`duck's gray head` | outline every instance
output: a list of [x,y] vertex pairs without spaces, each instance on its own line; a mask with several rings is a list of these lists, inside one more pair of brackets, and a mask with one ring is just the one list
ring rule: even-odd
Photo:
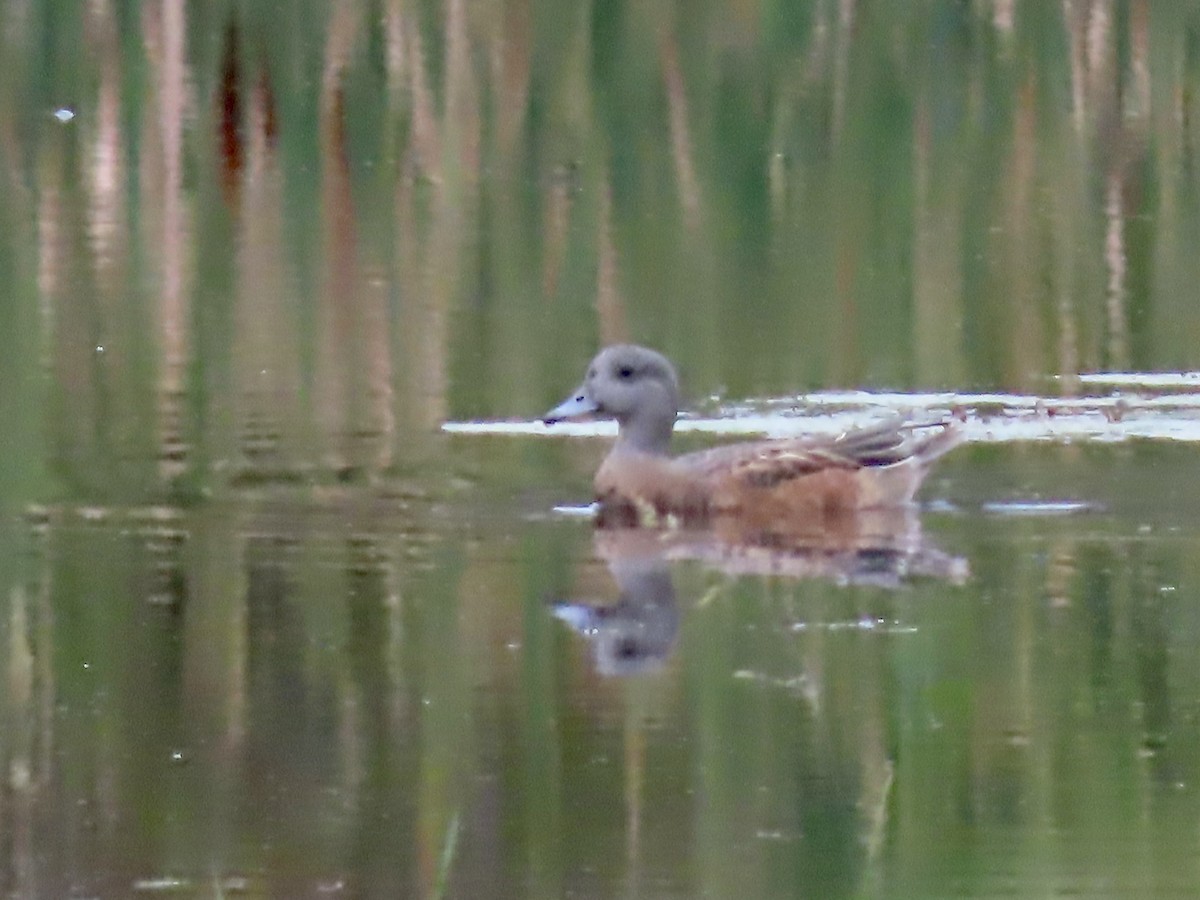
[[594,416],[616,418],[620,429],[618,446],[665,455],[678,409],[678,380],[673,366],[662,354],[644,347],[624,344],[606,347],[590,363],[582,384],[569,398],[547,413],[542,419],[548,424],[563,420]]

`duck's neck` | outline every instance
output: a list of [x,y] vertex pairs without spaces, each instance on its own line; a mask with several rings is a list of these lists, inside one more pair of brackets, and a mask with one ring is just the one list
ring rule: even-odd
[[657,417],[653,420],[645,419],[636,419],[619,422],[619,434],[612,452],[637,452],[667,457],[674,423],[674,416],[667,418]]

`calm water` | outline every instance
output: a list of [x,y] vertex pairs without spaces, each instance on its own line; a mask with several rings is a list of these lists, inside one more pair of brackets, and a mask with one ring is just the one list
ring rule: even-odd
[[[0,890],[10,897],[927,897],[1200,895],[1200,258],[1200,3],[1163,0],[631,3],[432,0],[287,4],[14,0],[0,7],[0,639]],[[761,548],[722,536],[598,534],[582,509],[605,444],[592,427],[547,433],[532,420],[572,388],[597,346],[621,338],[657,345],[679,363],[689,404],[680,446],[705,446],[721,435],[831,431],[891,409],[955,409],[971,440],[941,463],[887,546]]]

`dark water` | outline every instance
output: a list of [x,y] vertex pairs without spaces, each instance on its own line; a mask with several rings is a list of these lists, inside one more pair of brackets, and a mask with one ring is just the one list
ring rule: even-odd
[[[0,7],[0,883],[9,897],[795,897],[1194,896],[1200,883],[1200,398],[1199,5],[1172,1],[591,3],[464,0],[267,4],[17,0]],[[947,409],[962,417],[969,441],[941,462],[886,546],[760,547],[711,534],[619,535],[597,532],[582,511],[605,440],[531,422],[575,384],[596,346],[624,338],[659,346],[679,363],[688,402],[680,446],[704,446],[724,435],[834,431],[884,411]]]

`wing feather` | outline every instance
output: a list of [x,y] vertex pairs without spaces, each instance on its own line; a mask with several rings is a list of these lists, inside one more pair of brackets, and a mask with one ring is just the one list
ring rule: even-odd
[[749,486],[764,488],[822,471],[886,467],[912,460],[923,467],[958,442],[959,437],[951,421],[942,419],[913,423],[890,419],[878,425],[830,436],[778,439],[728,445],[682,456],[677,461],[703,475],[723,474]]

